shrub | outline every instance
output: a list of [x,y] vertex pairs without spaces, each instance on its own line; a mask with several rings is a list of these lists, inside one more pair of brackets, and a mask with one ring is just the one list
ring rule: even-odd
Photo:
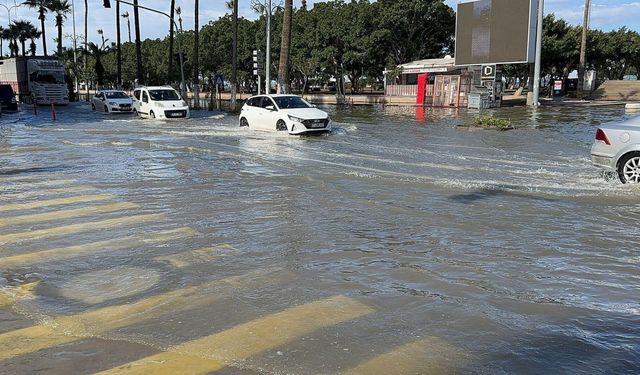
[[500,129],[507,129],[511,127],[511,123],[510,120],[498,118],[493,116],[487,115],[482,115],[484,116],[479,116],[474,119],[474,125],[480,127],[489,128],[494,127]]

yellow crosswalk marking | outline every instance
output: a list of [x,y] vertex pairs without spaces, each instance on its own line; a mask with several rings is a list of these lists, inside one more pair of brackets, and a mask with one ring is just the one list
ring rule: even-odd
[[96,190],[96,188],[92,186],[88,185],[80,185],[76,186],[72,186],[63,188],[40,190],[42,189],[23,192],[16,193],[12,193],[4,194],[0,195],[0,200],[5,201],[35,197],[51,195],[55,195],[69,193],[86,192],[84,191]]
[[100,213],[106,213],[136,208],[140,206],[133,203],[124,202],[120,203],[110,203],[88,207],[43,213],[10,217],[4,219],[0,218],[0,227],[19,224],[27,224],[65,219]]
[[10,287],[0,288],[0,307],[4,307],[13,305],[16,300],[21,299],[32,296],[33,290],[39,285],[39,281],[31,282],[14,287]]
[[49,237],[80,233],[96,230],[104,230],[122,226],[160,220],[164,218],[164,214],[148,214],[144,215],[140,215],[110,219],[101,221],[82,223],[45,229],[10,234],[0,235],[0,244],[6,244]]
[[31,153],[50,150],[51,149],[47,147],[37,146],[22,146],[18,147],[11,147],[4,149],[0,149],[0,154],[4,154],[25,153]]
[[153,244],[166,242],[182,238],[198,235],[198,232],[187,227],[161,232],[155,234],[146,236],[144,239],[137,236],[128,236],[102,241],[62,248],[52,249],[5,257],[0,257],[0,268],[7,268],[56,260],[68,259],[80,255],[95,251],[106,250],[117,250],[134,248],[148,244]]
[[239,252],[233,246],[226,244],[224,245],[210,247],[189,251],[171,255],[155,257],[155,260],[168,262],[178,269],[197,264],[209,262],[219,257],[227,256]]
[[113,196],[106,194],[97,194],[93,195],[86,195],[62,198],[60,198],[24,203],[9,204],[0,206],[0,212],[3,212],[17,210],[23,210],[37,208],[60,205],[91,202],[101,200],[111,199]]
[[5,184],[0,185],[1,190],[12,190],[18,188],[27,188],[47,186],[58,186],[67,185],[78,181],[74,179],[64,179],[62,180],[47,180],[30,182],[26,182]]
[[[62,175],[58,171],[53,173],[48,173],[44,174],[40,173],[34,174],[23,174],[7,176],[0,176],[0,182],[9,182],[14,181],[23,182],[23,181],[27,182],[37,180],[49,179],[59,177]],[[0,150],[0,154],[2,153]]]
[[178,345],[169,351],[150,356],[100,373],[98,374],[154,374],[207,374],[218,370],[235,361],[241,360],[275,347],[281,346],[321,328],[347,321],[374,312],[370,307],[345,296],[335,297],[295,307],[234,327],[225,331]]
[[405,375],[403,374],[411,375],[418,374],[423,375],[438,374],[449,374],[456,373],[467,361],[469,357],[463,350],[452,345],[439,338],[432,337],[404,345],[392,351],[383,354],[347,371],[340,373],[344,375],[385,375],[392,374]]
[[[264,284],[265,271],[256,271],[245,275],[228,278],[152,296],[134,303],[107,307],[69,316],[54,317],[44,320],[44,324],[29,327],[0,334],[0,361],[34,352],[87,337],[95,337],[116,329],[147,321],[165,314],[195,308],[212,303],[220,298],[224,293],[228,283],[235,285],[241,280],[246,288],[254,288]],[[278,277],[287,274],[281,270],[268,270],[271,274],[270,281],[279,282]],[[259,280],[261,285],[254,281]],[[221,289],[217,293],[216,288]]]

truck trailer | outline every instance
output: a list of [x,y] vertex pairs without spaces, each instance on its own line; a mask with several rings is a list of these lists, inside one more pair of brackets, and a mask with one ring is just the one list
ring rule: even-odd
[[65,105],[69,103],[69,94],[67,86],[65,82],[65,65],[56,58],[44,57],[16,57],[0,60],[0,84],[8,84],[12,86],[14,91],[21,102],[29,104],[46,105],[52,104],[61,105]]

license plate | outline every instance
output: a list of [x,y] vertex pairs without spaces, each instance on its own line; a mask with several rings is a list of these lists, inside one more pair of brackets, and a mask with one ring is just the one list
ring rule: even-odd
[[324,127],[324,121],[315,121],[315,122],[311,124],[312,128],[320,128]]
[[172,117],[181,117],[184,116],[180,113],[170,113],[169,116]]

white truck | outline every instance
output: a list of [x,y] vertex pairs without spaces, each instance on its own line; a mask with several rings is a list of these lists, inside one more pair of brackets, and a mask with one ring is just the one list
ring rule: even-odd
[[67,105],[69,102],[69,92],[65,80],[65,69],[64,64],[55,58],[43,57],[17,57],[0,60],[0,84],[8,84],[12,86],[14,91],[21,102],[30,104],[45,105],[53,104],[60,105]]

